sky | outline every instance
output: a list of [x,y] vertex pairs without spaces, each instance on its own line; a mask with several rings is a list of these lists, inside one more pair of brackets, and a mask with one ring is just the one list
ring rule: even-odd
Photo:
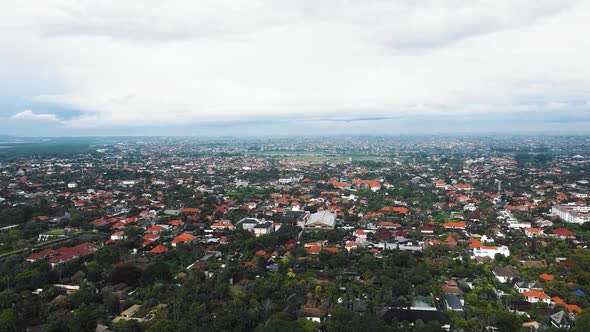
[[296,0],[216,0],[182,1],[148,0],[135,1],[117,0],[21,0],[0,2],[0,134],[27,136],[163,135],[297,135],[356,134],[552,132],[566,134],[590,133],[590,1],[562,0],[360,0]]

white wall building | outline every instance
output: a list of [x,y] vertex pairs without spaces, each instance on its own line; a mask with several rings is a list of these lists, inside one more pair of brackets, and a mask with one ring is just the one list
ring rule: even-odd
[[479,247],[473,248],[473,257],[488,257],[492,259],[494,259],[496,254],[500,254],[505,256],[506,257],[510,256],[510,251],[508,247],[506,246],[483,246]]
[[563,205],[554,205],[550,212],[556,215],[565,222],[572,223],[582,224],[590,221],[590,206]]

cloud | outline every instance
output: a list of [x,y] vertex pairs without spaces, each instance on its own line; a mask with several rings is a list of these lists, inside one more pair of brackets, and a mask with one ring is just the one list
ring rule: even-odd
[[402,117],[398,116],[385,116],[373,115],[375,116],[356,117],[352,117],[342,118],[338,117],[328,118],[320,118],[319,121],[336,122],[346,122],[351,123],[349,122],[370,121],[377,121],[393,119],[398,119]]
[[191,123],[246,123],[260,119],[328,119],[332,122],[357,123],[408,115],[431,116],[553,110],[558,113],[570,109],[574,100],[586,105],[590,99],[590,41],[581,31],[590,31],[590,3],[585,1],[541,0],[537,1],[509,0],[468,2],[452,0],[400,1],[376,0],[354,1],[333,0],[269,1],[119,1],[24,0],[0,3],[0,71],[3,58],[17,58],[41,68],[54,79],[61,91],[33,92],[23,98],[75,110],[78,114],[61,121],[67,128],[93,128],[175,126]]
[[15,114],[11,116],[11,119],[24,120],[33,120],[38,121],[36,120],[47,121],[56,121],[58,120],[56,115],[51,113],[35,113],[31,110],[25,110],[23,111]]

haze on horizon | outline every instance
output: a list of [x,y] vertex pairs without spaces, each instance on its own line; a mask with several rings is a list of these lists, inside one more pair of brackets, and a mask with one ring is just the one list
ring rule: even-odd
[[589,133],[590,123],[590,25],[590,1],[541,0],[537,1],[507,0],[467,2],[450,0],[288,1],[113,1],[55,0],[39,1],[0,2],[0,134],[30,136],[143,135],[282,135],[360,134],[552,132],[564,134]]

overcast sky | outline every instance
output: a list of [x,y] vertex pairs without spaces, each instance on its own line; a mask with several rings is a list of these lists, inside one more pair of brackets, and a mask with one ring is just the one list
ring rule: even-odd
[[33,135],[194,135],[387,133],[545,131],[574,133],[590,131],[590,1],[546,0],[491,0],[487,1],[445,0],[372,0],[350,1],[339,0],[255,1],[227,0],[170,1],[156,0],[126,1],[21,0],[0,2],[0,134]]

